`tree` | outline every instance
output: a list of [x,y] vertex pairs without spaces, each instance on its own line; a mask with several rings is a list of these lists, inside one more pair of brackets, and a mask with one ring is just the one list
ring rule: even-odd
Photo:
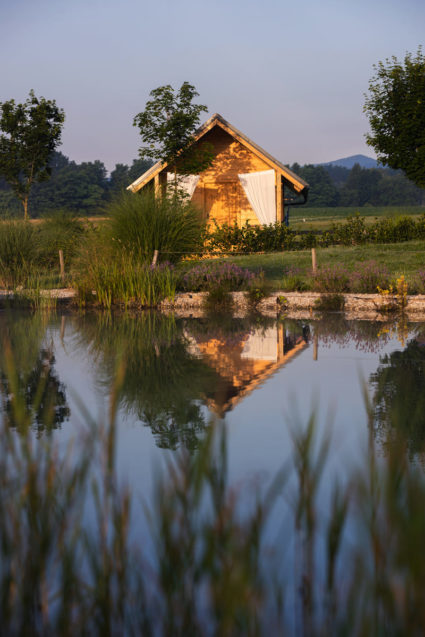
[[184,82],[177,93],[170,85],[159,87],[151,91],[150,95],[152,99],[147,102],[145,110],[134,117],[133,125],[139,128],[142,139],[145,144],[139,151],[141,159],[148,159],[165,162],[174,168],[175,181],[177,172],[184,174],[196,174],[207,168],[213,161],[212,146],[206,143],[199,147],[193,147],[194,133],[199,124],[200,113],[207,111],[207,106],[192,104],[192,100],[199,95],[190,83]]
[[135,159],[130,167],[125,164],[117,164],[111,173],[109,183],[109,192],[112,197],[116,196],[123,192],[130,184],[152,166],[152,160]]
[[351,170],[348,178],[341,190],[340,202],[342,206],[356,206],[375,205],[378,197],[379,187],[382,177],[382,173],[377,169],[372,169],[362,168],[357,162]]
[[1,117],[0,118],[0,172],[11,186],[15,194],[23,205],[25,219],[28,219],[28,200],[31,188],[34,183],[45,181],[50,177],[51,169],[49,165],[49,160],[56,148],[60,144],[62,128],[65,117],[63,109],[58,108],[55,101],[36,97],[32,89],[25,103],[16,104],[13,99],[0,104]]
[[310,185],[308,203],[308,207],[319,207],[336,206],[338,203],[338,191],[330,176],[323,166],[305,165],[301,167],[294,164],[292,170],[302,178],[306,180]]
[[366,136],[367,142],[376,152],[380,162],[394,169],[402,169],[409,179],[421,187],[425,187],[425,59],[420,46],[415,57],[407,52],[403,62],[399,62],[395,56],[374,66],[376,73],[369,83],[369,94],[366,98],[364,110],[368,117],[372,133]]

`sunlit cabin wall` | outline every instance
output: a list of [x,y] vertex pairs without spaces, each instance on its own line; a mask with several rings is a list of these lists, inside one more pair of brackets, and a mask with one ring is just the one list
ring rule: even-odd
[[248,201],[237,174],[267,170],[271,167],[218,126],[217,126],[202,137],[201,143],[210,143],[214,149],[215,159],[212,165],[205,171],[201,175],[193,196],[192,202],[200,208],[210,224],[215,220],[219,224],[227,223],[232,224],[236,221],[240,225],[244,225],[248,220],[251,225],[259,224],[258,219]]

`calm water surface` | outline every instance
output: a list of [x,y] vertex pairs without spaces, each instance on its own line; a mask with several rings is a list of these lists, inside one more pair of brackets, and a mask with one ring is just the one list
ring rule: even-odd
[[[87,420],[86,410],[95,420],[105,420],[119,362],[125,365],[124,380],[119,402],[117,464],[119,475],[148,498],[156,468],[181,447],[194,451],[213,422],[224,422],[228,438],[229,477],[236,486],[272,476],[292,452],[291,431],[303,426],[314,408],[319,435],[332,425],[332,448],[327,471],[344,473],[349,465],[360,463],[370,433],[363,394],[364,386],[374,407],[373,433],[383,451],[391,431],[392,413],[406,411],[405,436],[413,459],[425,438],[423,385],[425,353],[425,324],[348,321],[336,314],[320,320],[233,319],[226,317],[211,319],[176,319],[155,314],[129,315],[53,315],[3,312],[0,316],[2,334],[10,340],[21,377],[29,379],[42,364],[50,364],[49,391],[56,404],[54,435],[60,443],[78,435],[80,425]],[[42,435],[45,430],[41,415],[33,428]]]
[[[0,351],[0,380],[3,414],[9,415],[12,390],[6,371],[8,346],[12,350],[22,396],[29,406],[33,406],[41,374],[45,379],[40,406],[33,415],[33,436],[42,441],[49,435],[63,451],[71,440],[83,441],[88,422],[107,423],[110,399],[119,375],[122,380],[118,403],[116,462],[119,481],[128,485],[135,499],[154,509],[158,498],[155,486],[159,471],[167,485],[172,479],[170,463],[182,449],[194,454],[210,428],[220,423],[226,432],[229,485],[236,494],[236,517],[249,511],[282,466],[288,467],[288,483],[278,493],[262,539],[260,561],[265,573],[277,573],[285,586],[286,623],[294,634],[299,634],[299,624],[311,617],[299,584],[317,581],[316,594],[320,596],[326,577],[326,530],[335,484],[350,481],[357,469],[367,476],[366,451],[374,441],[379,463],[395,440],[422,472],[425,435],[425,324],[408,323],[400,318],[392,322],[348,321],[338,315],[306,320],[233,319],[224,315],[200,320],[168,317],[153,313],[133,315],[12,313],[0,312],[0,326],[4,346]],[[308,567],[309,546],[304,531],[294,531],[296,505],[300,492],[293,467],[294,439],[304,428],[314,412],[318,442],[331,432],[330,449],[318,491],[316,512],[318,533],[314,548],[316,569]],[[350,505],[337,571],[339,596],[348,598],[349,572],[353,574],[358,555],[365,555],[363,577],[372,561],[371,545],[363,533],[367,513],[358,516],[358,508]],[[155,564],[155,538],[148,531],[144,507],[133,506],[130,537]],[[94,517],[93,495],[87,497],[85,510],[89,528]],[[100,471],[100,454],[93,456],[93,472]],[[45,421],[45,407],[53,407],[54,420]],[[73,457],[78,458],[78,444]]]

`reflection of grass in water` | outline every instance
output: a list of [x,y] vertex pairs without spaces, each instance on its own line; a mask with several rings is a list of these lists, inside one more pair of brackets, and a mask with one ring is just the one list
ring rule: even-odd
[[0,332],[2,341],[0,349],[0,367],[4,372],[6,363],[4,342],[9,343],[13,353],[16,367],[22,374],[26,374],[30,373],[36,363],[46,330],[47,323],[49,318],[47,314],[39,312],[20,312],[15,310],[13,311],[0,312]]
[[216,375],[207,365],[188,351],[181,324],[176,322],[174,318],[154,313],[141,313],[136,316],[126,315],[115,316],[110,314],[86,316],[80,323],[81,337],[96,360],[99,376],[105,386],[110,387],[113,382],[118,361],[123,359],[125,366],[124,377],[120,394],[120,403],[126,411],[136,414],[139,419],[152,428],[158,445],[162,447],[175,448],[181,445],[191,449],[197,447],[199,434],[205,429],[205,421],[201,408],[200,400],[207,389],[216,382]]

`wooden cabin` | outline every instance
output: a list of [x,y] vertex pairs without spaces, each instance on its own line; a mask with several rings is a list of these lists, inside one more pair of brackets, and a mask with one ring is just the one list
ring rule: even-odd
[[[215,220],[219,225],[225,223],[243,225],[247,222],[251,224],[265,224],[284,221],[285,206],[295,200],[299,203],[303,203],[307,200],[308,184],[285,166],[257,145],[218,114],[215,114],[196,131],[194,144],[208,143],[213,150],[214,160],[211,166],[199,175],[182,176],[180,184],[194,203],[203,213],[204,218],[210,223]],[[127,189],[135,193],[146,187],[154,186],[156,191],[166,188],[168,182],[175,178],[169,166],[162,162],[158,162],[131,184]]]

